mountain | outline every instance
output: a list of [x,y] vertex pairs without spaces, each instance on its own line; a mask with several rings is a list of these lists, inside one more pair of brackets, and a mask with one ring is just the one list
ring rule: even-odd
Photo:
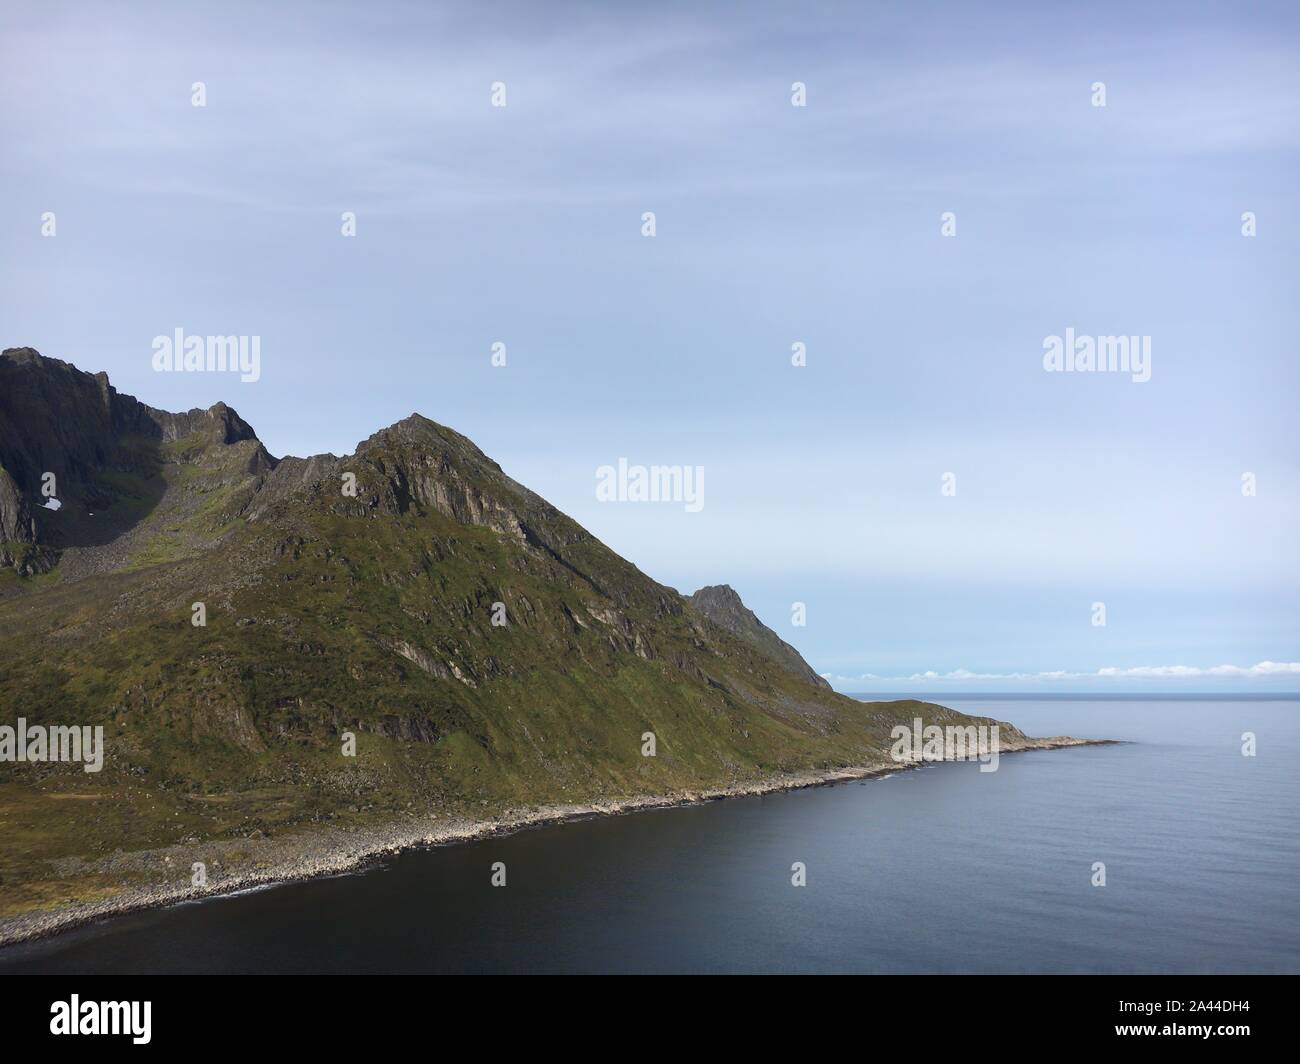
[[807,664],[797,650],[760,621],[754,613],[746,607],[736,592],[728,584],[702,587],[687,599],[690,605],[709,620],[733,634],[768,658],[792,673],[817,686],[830,690],[830,684]]
[[0,762],[0,878],[5,888],[2,916],[113,894],[169,872],[155,855],[168,846],[223,847],[227,867],[261,861],[249,840],[301,833],[325,822],[359,828],[419,815],[479,818],[548,803],[614,801],[637,795],[682,795],[800,772],[882,763],[897,722],[992,723],[919,702],[865,704],[835,693],[728,588],[705,588],[689,599],[653,580],[528,489],[457,432],[415,414],[360,443],[353,455],[274,458],[230,406],[168,414],[117,393],[107,379],[21,347],[0,355],[0,702],[5,723],[104,727],[104,770],[85,774],[77,764]]

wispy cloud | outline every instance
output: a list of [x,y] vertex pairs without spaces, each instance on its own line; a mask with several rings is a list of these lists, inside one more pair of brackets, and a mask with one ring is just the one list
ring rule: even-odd
[[[1062,65],[1059,53],[1012,52],[1005,42],[901,55],[884,48],[867,63],[845,40],[860,20],[839,16],[810,20],[818,32],[789,38],[782,15],[755,10],[742,37],[725,21],[666,15],[652,24],[612,10],[577,29],[527,25],[517,17],[489,27],[411,11],[423,33],[395,34],[386,20],[342,17],[325,9],[310,33],[297,33],[300,16],[265,14],[262,34],[199,13],[127,11],[57,23],[35,13],[13,18],[0,86],[17,100],[41,86],[39,107],[14,109],[0,118],[11,164],[57,166],[95,185],[147,194],[181,194],[290,212],[333,207],[341,190],[368,210],[417,211],[524,203],[555,204],[727,194],[798,193],[815,184],[856,184],[873,196],[915,189],[1001,199],[1087,168],[1094,179],[1147,166],[1155,156],[1290,149],[1300,144],[1294,101],[1300,75],[1287,48],[1234,35],[1137,31],[1100,49],[1105,58]],[[1102,112],[1080,104],[1092,80],[1109,77],[1116,104]],[[499,78],[510,88],[511,105],[484,122],[488,86]],[[797,116],[785,103],[793,79],[806,79],[814,104]],[[211,104],[199,117],[185,103],[192,80],[210,81]],[[204,160],[202,180],[186,179],[180,160]]]

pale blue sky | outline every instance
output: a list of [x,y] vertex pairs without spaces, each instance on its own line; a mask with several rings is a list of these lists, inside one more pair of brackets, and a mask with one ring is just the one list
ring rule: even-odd
[[[0,346],[28,345],[111,377],[118,389],[171,410],[229,401],[276,453],[338,452],[415,410],[455,428],[653,577],[684,590],[725,581],[843,690],[1060,689],[1297,690],[1300,674],[1096,677],[1097,671],[1300,662],[1300,458],[1297,454],[1300,114],[1299,18],[1293,4],[878,5],[644,5],[457,4],[77,5],[8,2],[0,13]],[[261,381],[151,371],[151,338],[175,330],[262,337]],[[705,509],[596,502],[595,468],[618,461],[704,466]],[[1151,336],[1152,379],[1043,372],[1042,342],[1065,331]],[[807,83],[808,107],[790,106],[791,82]],[[356,238],[339,235],[343,210],[358,214]],[[790,627],[794,601],[807,603],[808,627]],[[658,235],[640,236],[642,211],[656,212]],[[507,344],[507,367],[489,365],[492,342]],[[790,366],[792,342],[807,344],[808,366]],[[56,212],[57,237],[40,236],[43,211]],[[940,236],[942,212],[956,212],[957,236]],[[206,83],[207,107],[191,107],[192,82]],[[1242,212],[1256,213],[1258,236],[1241,236]],[[1107,627],[1092,626],[1092,602],[1107,603]],[[940,476],[956,473],[957,496],[940,496]],[[506,83],[507,107],[489,105],[495,81]],[[1257,497],[1240,494],[1245,471],[1258,475]],[[1095,81],[1106,83],[1107,107],[1091,106]]]

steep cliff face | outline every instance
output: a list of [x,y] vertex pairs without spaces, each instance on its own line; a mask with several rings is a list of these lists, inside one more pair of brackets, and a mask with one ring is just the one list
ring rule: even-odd
[[14,479],[4,467],[0,465],[0,541],[33,542],[36,534],[35,526],[25,496]]
[[[186,442],[192,451],[250,441],[258,455],[252,464],[268,469],[275,463],[256,440],[254,430],[225,404],[179,414],[156,410],[116,391],[103,373],[90,375],[63,361],[45,357],[30,348],[12,348],[0,353],[0,542],[34,544],[44,549],[37,553],[52,567],[64,549],[102,545],[127,531],[166,489],[159,476],[168,449]],[[12,564],[21,553],[0,551],[0,565]]]

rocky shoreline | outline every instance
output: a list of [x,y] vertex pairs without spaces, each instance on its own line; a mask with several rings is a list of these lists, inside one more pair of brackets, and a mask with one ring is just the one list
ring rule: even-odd
[[[0,919],[0,947],[50,936],[100,919],[183,902],[218,897],[253,888],[353,871],[372,861],[410,849],[451,844],[565,821],[692,805],[722,799],[760,795],[866,779],[920,766],[924,761],[901,762],[890,761],[840,769],[784,774],[728,787],[510,810],[481,820],[443,816],[417,816],[377,828],[316,830],[253,841],[243,839],[184,844],[134,855],[162,874],[188,880],[191,862],[201,859],[213,869],[222,866],[219,857],[254,846],[259,851],[248,867],[232,874],[211,874],[207,887],[167,884],[130,887],[106,899]],[[1110,745],[1116,741],[1056,737],[1007,740],[1001,744],[1000,754],[1088,745]]]

